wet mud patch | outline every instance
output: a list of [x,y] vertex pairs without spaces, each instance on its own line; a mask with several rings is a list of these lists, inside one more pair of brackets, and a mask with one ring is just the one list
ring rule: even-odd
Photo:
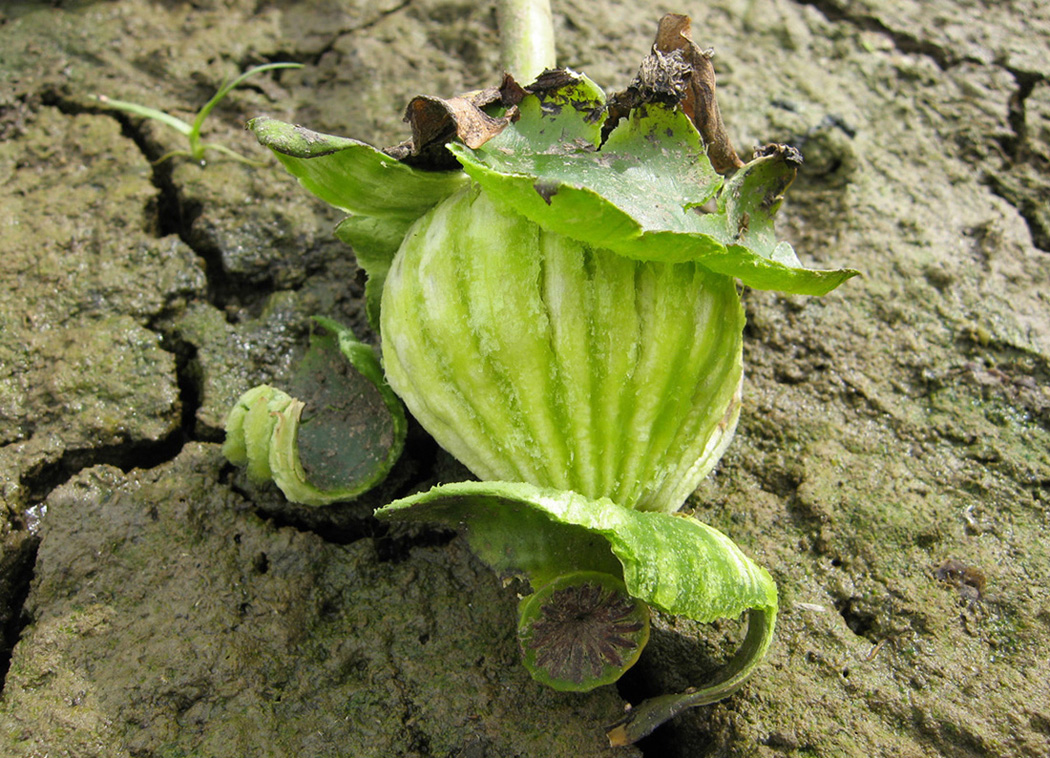
[[[28,612],[31,620],[12,662],[0,721],[10,749],[23,756],[64,743],[79,755],[128,755],[179,752],[207,755],[256,754],[277,748],[287,754],[307,749],[311,755],[451,755],[480,740],[497,755],[596,755],[603,751],[590,730],[614,718],[621,705],[612,690],[585,697],[558,696],[533,683],[518,665],[513,626],[515,600],[458,542],[413,546],[410,560],[383,560],[372,539],[340,545],[259,519],[250,505],[217,479],[224,464],[217,446],[190,444],[171,464],[127,475],[108,467],[91,468],[51,494]],[[551,733],[549,719],[560,711],[560,729]]]
[[[179,145],[175,133],[101,112],[85,97],[95,91],[191,116],[225,78],[262,61],[297,60],[312,65],[238,89],[209,122],[209,137],[258,155],[242,121],[263,114],[388,145],[404,137],[400,108],[417,93],[447,96],[498,80],[491,6],[441,2],[135,2],[5,4],[0,25],[0,276],[11,296],[0,300],[0,479],[4,608],[20,609],[30,568],[36,573],[26,610],[0,619],[19,636],[0,706],[5,753],[30,756],[46,748],[79,755],[307,753],[355,749],[358,755],[555,755],[601,753],[602,731],[627,701],[700,682],[732,646],[734,626],[664,628],[623,687],[583,697],[544,691],[523,673],[513,639],[514,598],[447,533],[376,531],[368,500],[333,514],[289,510],[272,490],[252,489],[221,463],[216,446],[228,406],[248,387],[289,377],[315,313],[332,316],[370,339],[353,258],[329,236],[335,220],[276,168],[149,163]],[[821,301],[748,292],[745,405],[736,441],[691,505],[776,575],[783,604],[776,643],[756,679],[729,701],[684,715],[641,746],[646,754],[672,756],[1044,755],[1050,725],[1047,520],[1049,308],[1040,201],[1045,193],[1046,50],[1026,29],[1046,20],[1042,3],[975,18],[955,3],[785,3],[762,0],[692,8],[699,44],[715,46],[723,118],[738,148],[779,140],[799,143],[807,161],[785,204],[782,231],[809,263],[862,268],[866,275]],[[556,4],[560,60],[616,91],[629,83],[651,40],[654,11],[636,0]],[[422,444],[377,498],[444,477],[439,452]],[[26,509],[47,504],[37,560]]]

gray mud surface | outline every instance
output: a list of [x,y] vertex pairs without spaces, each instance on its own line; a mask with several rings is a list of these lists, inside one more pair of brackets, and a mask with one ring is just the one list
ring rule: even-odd
[[[629,702],[701,682],[739,639],[735,623],[699,626],[662,618],[641,663],[618,685],[586,695],[557,694],[533,683],[519,663],[513,633],[516,598],[449,533],[382,528],[369,513],[397,493],[458,472],[417,430],[410,458],[369,499],[322,512],[290,507],[225,464],[218,447],[226,409],[250,385],[285,379],[305,346],[310,314],[331,315],[369,339],[356,264],[331,232],[338,216],[311,199],[272,161],[258,169],[218,157],[203,168],[183,159],[151,164],[183,139],[168,128],[102,109],[90,94],[135,101],[190,118],[226,78],[263,61],[298,61],[306,68],[253,78],[213,112],[206,138],[265,160],[242,123],[261,113],[388,146],[404,138],[401,109],[415,93],[448,95],[499,81],[494,14],[489,4],[450,0],[77,0],[0,5],[0,672],[0,754],[7,756],[442,756],[554,758],[611,754],[602,733]],[[990,756],[1033,758],[1050,754],[1050,10],[1037,0],[728,0],[673,6],[630,0],[555,0],[560,60],[613,91],[628,84],[665,10],[692,14],[697,41],[716,48],[721,110],[736,146],[792,142],[807,161],[782,210],[781,231],[809,264],[865,272],[822,300],[747,291],[745,410],[734,445],[692,503],[698,516],[726,532],[778,579],[782,606],[777,642],[754,680],[731,700],[686,714],[622,756]]]

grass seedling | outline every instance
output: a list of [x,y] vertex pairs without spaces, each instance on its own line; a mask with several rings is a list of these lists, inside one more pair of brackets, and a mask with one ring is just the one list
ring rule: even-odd
[[161,122],[187,137],[189,144],[189,150],[174,150],[164,155],[155,162],[158,164],[177,156],[188,157],[201,165],[205,165],[205,153],[209,150],[217,152],[249,165],[263,165],[259,162],[249,159],[221,144],[203,142],[201,134],[203,125],[210,112],[235,88],[251,76],[271,70],[301,68],[303,64],[293,63],[271,63],[253,67],[231,81],[223,84],[215,94],[198,112],[192,124],[163,111],[134,103],[109,98],[101,94],[93,98],[104,106]]

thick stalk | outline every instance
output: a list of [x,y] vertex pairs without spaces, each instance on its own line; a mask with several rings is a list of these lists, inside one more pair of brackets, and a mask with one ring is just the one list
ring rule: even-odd
[[501,40],[501,55],[504,68],[523,84],[533,82],[545,69],[554,68],[556,62],[553,25],[550,0],[498,0],[498,22]]

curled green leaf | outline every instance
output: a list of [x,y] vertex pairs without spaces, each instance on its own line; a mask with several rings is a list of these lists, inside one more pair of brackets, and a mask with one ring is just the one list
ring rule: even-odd
[[291,502],[317,506],[353,499],[382,481],[400,455],[408,425],[400,402],[386,384],[378,361],[371,347],[357,341],[347,329],[328,319],[317,320],[329,333],[315,336],[310,349],[300,365],[292,389],[296,396],[264,384],[243,394],[228,416],[223,452],[234,465],[246,465],[249,478],[257,484],[272,480]]
[[[461,529],[474,553],[502,575],[525,575],[537,590],[578,572],[596,572],[622,579],[628,595],[662,611],[704,622],[748,614],[749,632],[738,653],[706,685],[686,694],[663,696],[639,705],[610,735],[611,740],[634,742],[684,708],[720,700],[739,688],[754,671],[771,644],[777,609],[777,588],[768,573],[752,561],[723,533],[691,517],[626,509],[606,499],[592,500],[573,492],[538,488],[526,484],[502,482],[466,482],[444,485],[385,506],[375,513],[381,519],[445,524]],[[540,681],[550,677],[550,665]]]
[[270,148],[289,172],[308,190],[329,204],[353,214],[386,218],[414,219],[465,184],[466,180],[460,172],[434,172],[415,169],[362,142],[353,139],[324,134],[266,117],[259,117],[248,121],[248,127],[263,145]]
[[752,561],[724,534],[692,517],[639,511],[623,507],[607,499],[593,500],[570,491],[547,489],[516,482],[461,482],[441,486],[391,503],[375,512],[378,518],[448,524],[463,529],[473,552],[501,574],[524,574],[539,586],[572,569],[610,572],[610,552],[619,563],[629,593],[666,612],[704,622],[737,616],[750,608],[776,609],[776,588],[768,573]]

